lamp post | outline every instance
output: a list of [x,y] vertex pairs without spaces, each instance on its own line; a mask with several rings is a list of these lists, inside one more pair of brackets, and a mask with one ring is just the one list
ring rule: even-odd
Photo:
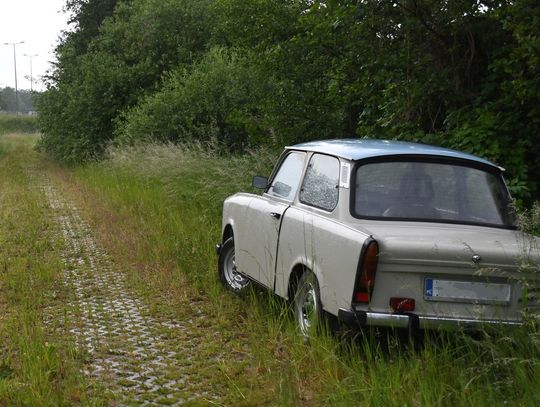
[[31,94],[33,94],[33,77],[32,62],[32,58],[38,56],[38,54],[28,55],[29,54],[24,54],[24,56],[28,57],[30,60],[30,76]]
[[14,61],[15,83],[15,89],[16,109],[16,113],[18,114],[19,113],[18,96],[17,77],[16,57],[16,45],[19,45],[24,43],[24,41],[20,41],[22,42],[12,43],[4,43],[4,45],[12,45],[13,47]]

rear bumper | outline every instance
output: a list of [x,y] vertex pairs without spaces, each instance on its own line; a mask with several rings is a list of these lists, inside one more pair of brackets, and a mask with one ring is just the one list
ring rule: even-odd
[[485,325],[502,326],[521,326],[521,321],[491,320],[484,320],[460,318],[421,316],[414,314],[401,314],[381,313],[365,311],[340,309],[338,313],[338,319],[345,324],[356,326],[373,326],[411,329],[455,329],[459,328],[472,329],[478,329]]

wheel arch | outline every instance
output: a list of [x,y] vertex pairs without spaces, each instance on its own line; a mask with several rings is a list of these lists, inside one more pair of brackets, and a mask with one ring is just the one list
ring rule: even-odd
[[298,287],[298,284],[301,277],[306,271],[312,272],[311,268],[306,265],[302,263],[297,263],[292,269],[289,275],[287,294],[289,300],[292,301],[294,300],[295,294]]
[[234,232],[233,227],[231,223],[227,223],[225,227],[224,228],[222,236],[222,242],[224,242],[228,240],[230,238],[234,236]]

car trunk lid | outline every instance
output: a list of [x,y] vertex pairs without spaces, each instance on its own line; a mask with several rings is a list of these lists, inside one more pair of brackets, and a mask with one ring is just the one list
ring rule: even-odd
[[[515,230],[467,225],[447,224],[423,222],[403,222],[363,221],[362,230],[370,233],[380,246],[379,269],[375,282],[374,294],[370,304],[371,309],[388,312],[390,297],[414,298],[417,304],[415,312],[421,315],[459,318],[519,320],[522,306],[537,307],[538,273],[526,274],[521,266],[526,262],[535,264],[537,272],[540,259],[538,252],[540,240]],[[523,289],[527,285],[530,297],[524,301]]]
[[466,274],[472,274],[480,268],[486,268],[494,270],[516,271],[521,263],[529,259],[538,262],[538,252],[539,240],[526,235],[516,230],[466,225],[461,225],[419,222],[380,222],[382,221],[363,222],[363,228],[367,229],[380,246],[380,264],[391,264],[404,266],[404,272],[411,266],[457,268]]

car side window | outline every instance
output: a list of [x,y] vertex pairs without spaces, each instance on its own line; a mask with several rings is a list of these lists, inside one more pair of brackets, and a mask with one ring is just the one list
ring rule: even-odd
[[293,200],[299,185],[304,163],[305,154],[298,152],[290,152],[283,161],[273,180],[267,192],[272,195],[287,199],[291,201]]
[[338,202],[339,188],[339,175],[340,167],[338,159],[331,156],[319,154],[314,154],[310,160],[302,186],[300,193],[300,202],[317,207],[331,212],[336,206]]

